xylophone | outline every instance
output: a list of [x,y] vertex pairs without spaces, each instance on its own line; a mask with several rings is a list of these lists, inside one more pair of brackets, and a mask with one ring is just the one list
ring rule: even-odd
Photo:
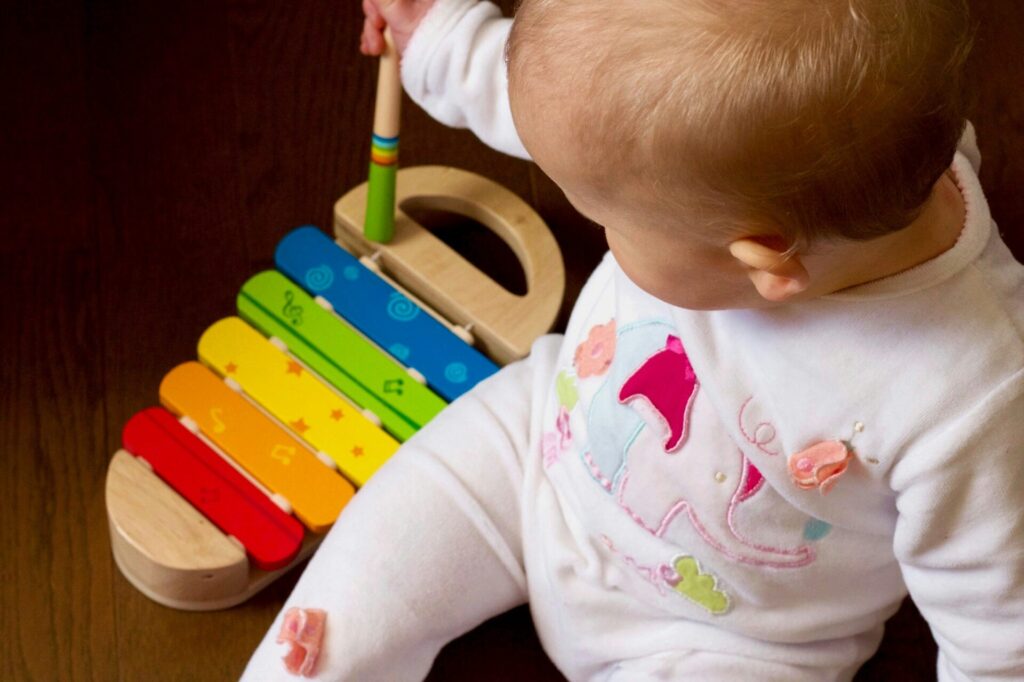
[[[216,322],[200,336],[197,359],[172,368],[158,387],[161,406],[144,409],[127,421],[120,449],[108,465],[106,501],[114,559],[124,576],[145,595],[167,606],[192,610],[223,609],[245,600],[311,554],[351,497],[399,446],[448,404],[505,363],[527,354],[530,342],[552,326],[564,291],[564,272],[557,244],[540,218],[513,193],[480,176],[450,168],[422,167],[399,170],[393,241],[383,246],[363,237],[367,186],[358,187],[335,204],[335,242],[315,227],[301,227],[286,235],[275,250],[275,270],[258,273],[243,284],[237,298],[237,315]],[[492,229],[510,245],[524,267],[527,295],[512,295],[415,222],[401,209],[417,205],[464,214]]]

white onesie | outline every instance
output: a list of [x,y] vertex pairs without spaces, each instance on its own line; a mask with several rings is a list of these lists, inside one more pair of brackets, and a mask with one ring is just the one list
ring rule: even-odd
[[[884,624],[909,590],[939,643],[939,680],[1024,680],[1024,272],[999,237],[978,181],[979,155],[970,126],[951,165],[968,210],[958,244],[944,254],[904,273],[818,299],[769,310],[690,311],[665,304],[634,286],[609,254],[591,277],[574,309],[565,335],[540,338],[528,360],[509,366],[455,403],[406,444],[349,504],[285,605],[328,610],[319,679],[422,680],[443,644],[493,615],[529,600],[541,642],[559,669],[572,680],[848,680],[877,647]],[[471,127],[491,146],[525,157],[509,115],[503,53],[510,23],[489,2],[439,0],[414,35],[403,60],[403,80],[410,94],[441,122]],[[245,680],[287,679],[275,636],[280,615],[246,670]]]

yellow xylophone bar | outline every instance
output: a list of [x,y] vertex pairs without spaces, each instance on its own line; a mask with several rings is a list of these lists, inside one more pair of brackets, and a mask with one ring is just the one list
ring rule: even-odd
[[369,478],[399,446],[398,442],[368,420],[357,407],[327,386],[296,359],[282,350],[239,318],[229,317],[214,323],[200,338],[198,349],[200,359],[222,376],[235,380],[246,394],[314,448],[327,455],[347,478],[357,486],[363,486]]

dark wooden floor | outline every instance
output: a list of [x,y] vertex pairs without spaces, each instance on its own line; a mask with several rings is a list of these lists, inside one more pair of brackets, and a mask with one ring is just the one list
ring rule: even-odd
[[[220,680],[236,678],[295,580],[287,577],[245,605],[221,613],[195,614],[172,611],[148,601],[122,578],[111,561],[103,499],[104,471],[128,416],[156,401],[156,386],[167,369],[194,356],[196,340],[208,324],[233,311],[234,295],[245,278],[270,265],[273,246],[288,228],[307,222],[327,226],[333,200],[364,179],[375,66],[357,54],[358,0],[274,2],[268,0],[77,3],[15,0],[0,12],[0,158],[3,162],[0,201],[0,291],[3,299],[0,335],[0,543],[0,680]],[[996,216],[1019,255],[1024,253],[1024,77],[1024,8],[1015,0],[973,0],[981,26],[972,68],[980,89],[975,119],[986,159],[982,176]],[[439,163],[469,168],[501,182],[531,202],[550,223],[565,253],[572,298],[603,249],[594,231],[571,210],[554,186],[529,165],[489,152],[466,133],[444,129],[409,107],[403,133],[403,164]],[[435,679],[556,679],[521,608],[450,645],[436,664]],[[891,626],[881,652],[860,675],[863,680],[931,680],[934,645],[917,613],[908,606]]]

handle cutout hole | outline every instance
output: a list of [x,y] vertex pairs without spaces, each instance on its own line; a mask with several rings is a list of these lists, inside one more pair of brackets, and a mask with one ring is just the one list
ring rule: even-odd
[[428,205],[414,197],[400,202],[400,208],[414,221],[429,231],[473,265],[513,295],[523,296],[527,294],[526,276],[518,257],[506,242],[487,226],[463,214]]

